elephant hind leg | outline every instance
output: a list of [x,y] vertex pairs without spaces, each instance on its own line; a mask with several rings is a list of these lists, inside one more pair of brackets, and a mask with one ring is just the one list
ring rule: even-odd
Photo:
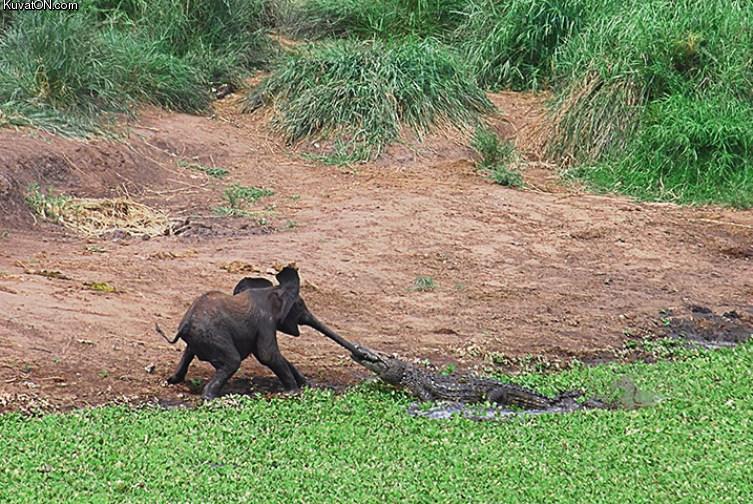
[[189,346],[187,346],[175,371],[173,375],[166,379],[168,384],[175,384],[180,383],[184,380],[189,366],[193,359],[194,359],[195,355]]
[[233,354],[226,355],[221,359],[215,359],[210,362],[215,368],[215,374],[204,387],[202,394],[203,400],[210,400],[216,398],[219,394],[222,388],[228,380],[240,367],[241,359],[237,352]]

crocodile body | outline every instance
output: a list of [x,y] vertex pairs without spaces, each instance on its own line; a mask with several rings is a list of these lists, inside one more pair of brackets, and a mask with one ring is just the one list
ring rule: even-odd
[[426,370],[401,360],[385,356],[362,346],[355,345],[356,351],[352,353],[352,359],[374,372],[385,382],[396,387],[406,389],[421,401],[437,401],[468,404],[488,402],[530,410],[571,410],[587,408],[601,408],[606,406],[598,401],[590,400],[580,405],[574,400],[582,394],[578,392],[568,392],[552,398],[520,386],[499,381],[468,376],[446,376]]
[[394,386],[406,389],[421,401],[444,401],[456,403],[477,403],[490,402],[527,409],[545,409],[552,406],[555,400],[519,386],[498,381],[467,376],[446,376],[428,371],[419,367],[397,359],[387,358],[382,361],[386,364],[377,374],[383,381]]

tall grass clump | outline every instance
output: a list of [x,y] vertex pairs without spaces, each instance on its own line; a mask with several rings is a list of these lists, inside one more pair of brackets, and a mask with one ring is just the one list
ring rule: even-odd
[[12,17],[14,11],[2,9],[0,12],[0,33],[10,24]]
[[281,0],[282,8],[285,12],[285,18],[282,22],[282,28],[288,35],[313,39],[331,37],[346,37],[390,39],[410,35],[420,37],[432,36],[440,37],[452,31],[462,19],[462,12],[468,0]]
[[165,53],[186,60],[201,71],[210,81],[239,84],[247,69],[259,67],[267,63],[274,52],[266,31],[271,23],[269,5],[269,0],[99,0],[91,0],[89,10],[95,13],[102,22],[138,33],[141,38],[152,41]]
[[522,175],[512,166],[517,160],[517,155],[514,144],[508,140],[500,138],[492,129],[482,126],[478,126],[471,140],[471,147],[477,154],[477,158],[475,165],[476,169],[498,184],[511,187],[521,187],[523,183]]
[[[0,106],[4,110],[48,109],[59,113],[82,114],[93,114],[101,110],[122,111],[135,101],[151,102],[186,111],[196,111],[205,108],[210,101],[205,81],[196,69],[180,59],[162,52],[155,44],[126,33],[108,29],[99,29],[90,16],[84,13],[40,12],[17,17],[0,41]],[[52,45],[51,40],[60,41]]]
[[[748,134],[729,126],[724,117],[699,103],[706,100],[731,106],[737,101],[744,111],[753,94],[753,68],[750,63],[753,52],[753,4],[747,1],[725,0],[653,0],[646,2],[632,1],[624,3],[613,14],[598,18],[560,49],[555,56],[556,86],[559,90],[555,111],[553,133],[548,144],[548,155],[574,163],[592,164],[617,159],[627,151],[640,150],[650,144],[648,135],[666,132],[666,121],[659,121],[657,110],[667,109],[670,114],[685,125],[692,124],[704,131],[718,127],[725,131],[726,140],[712,136],[705,146],[711,157],[728,151],[730,135]],[[689,159],[680,154],[688,151],[669,136],[658,136],[653,143],[665,155],[676,156],[673,163],[663,163],[655,167],[658,174],[672,164],[679,171],[690,171]],[[675,108],[679,102],[690,107],[685,111]],[[637,153],[630,158],[638,163]]]
[[583,28],[594,14],[602,12],[609,3],[603,0],[511,0],[502,2],[498,0],[468,0],[463,13],[464,20],[457,30],[456,37],[460,49],[472,66],[481,85],[487,89],[511,88],[516,90],[541,88],[547,85],[553,72],[552,57],[558,47]]
[[259,65],[270,53],[268,37],[263,34],[264,0],[185,1],[159,0],[150,3],[143,0],[92,0],[83,3],[79,11],[51,12],[29,12],[12,16],[10,24],[0,31],[0,124],[33,125],[62,133],[83,134],[97,129],[102,112],[127,112],[138,102],[152,103],[185,112],[198,112],[207,109],[211,101],[211,85],[216,82],[239,83],[249,69]]
[[658,199],[689,203],[723,203],[735,206],[751,206],[753,202],[753,108],[749,103],[727,97],[712,96],[693,98],[678,94],[650,102],[643,116],[641,125],[630,145],[631,149],[622,155],[592,166],[585,164],[574,171],[598,187],[622,192],[644,199]]
[[386,145],[397,139],[404,124],[420,134],[439,126],[462,128],[475,122],[481,114],[491,111],[493,107],[464,64],[451,52],[434,42],[409,40],[398,44],[376,41],[337,40],[305,47],[285,60],[249,97],[249,105],[252,109],[260,102],[272,104],[275,115],[273,125],[292,143],[307,137],[333,140],[347,146],[351,160],[361,160],[376,157]]

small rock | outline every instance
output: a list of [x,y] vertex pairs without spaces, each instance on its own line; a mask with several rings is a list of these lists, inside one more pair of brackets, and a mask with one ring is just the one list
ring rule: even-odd
[[149,374],[153,374],[156,368],[155,364],[153,363],[151,363],[144,367],[145,372]]
[[114,231],[113,231],[111,235],[111,240],[115,241],[128,239],[130,237],[129,234],[122,230],[118,229]]

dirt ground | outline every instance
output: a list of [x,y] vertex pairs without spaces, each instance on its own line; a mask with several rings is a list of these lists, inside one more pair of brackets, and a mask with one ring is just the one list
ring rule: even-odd
[[[748,314],[753,303],[753,212],[637,203],[621,197],[592,195],[560,182],[553,168],[539,163],[532,131],[542,116],[542,97],[507,93],[492,97],[503,113],[494,123],[500,132],[516,141],[531,161],[525,172],[528,190],[512,190],[491,183],[473,171],[472,155],[459,135],[433,136],[419,147],[394,146],[377,162],[346,169],[322,165],[297,155],[301,150],[316,151],[317,145],[302,145],[290,152],[267,127],[263,117],[240,115],[232,98],[219,102],[211,118],[147,109],[129,124],[129,142],[67,140],[32,131],[0,131],[0,412],[32,403],[64,408],[123,400],[138,401],[157,397],[167,402],[196,397],[188,385],[165,387],[163,382],[179,359],[182,342],[171,347],[153,331],[155,320],[172,332],[194,297],[210,289],[228,292],[245,273],[237,269],[244,264],[266,271],[275,263],[297,262],[304,282],[303,296],[312,311],[346,337],[382,351],[439,363],[456,362],[463,368],[486,365],[496,357],[536,354],[551,358],[589,358],[622,346],[626,338],[655,330],[662,309],[680,312],[693,304]],[[25,189],[33,181],[67,194],[99,197],[125,195],[168,212],[173,219],[190,219],[190,232],[175,236],[89,239],[34,217],[22,199]],[[280,335],[282,352],[317,385],[341,387],[362,379],[368,373],[350,361],[345,350],[307,328],[299,339]],[[215,217],[211,208],[221,204],[223,188],[233,182],[270,188],[274,195],[257,203],[267,220]],[[271,372],[249,358],[229,386],[233,392],[276,389]],[[228,168],[230,175],[221,181],[177,165],[180,159]],[[417,275],[432,276],[437,288],[422,293],[411,288]],[[212,367],[195,361],[188,378],[208,379]],[[107,282],[118,291],[105,293],[87,289],[86,282]],[[60,272],[62,279],[35,274],[43,270]]]

